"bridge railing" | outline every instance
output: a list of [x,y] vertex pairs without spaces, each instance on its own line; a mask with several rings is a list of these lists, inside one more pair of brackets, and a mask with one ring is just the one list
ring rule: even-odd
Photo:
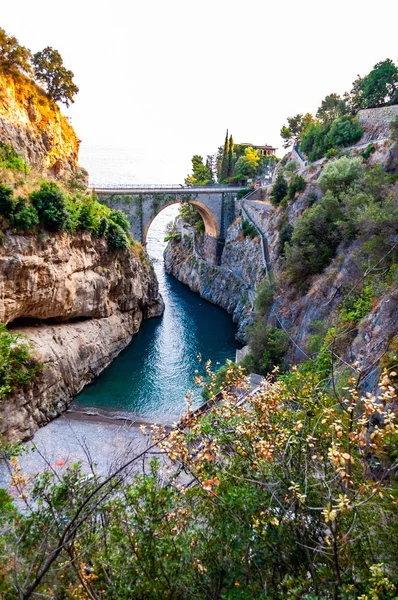
[[162,189],[171,190],[176,189],[191,190],[195,190],[197,189],[206,191],[207,190],[222,189],[234,191],[236,190],[243,189],[239,186],[234,186],[222,184],[215,184],[203,186],[186,186],[182,184],[115,184],[93,183],[89,183],[88,188],[95,190],[106,190],[111,189],[130,190],[134,189],[141,190],[153,190]]
[[154,189],[165,188],[169,189],[182,188],[187,187],[180,184],[121,184],[97,183],[89,183],[88,188],[91,189]]

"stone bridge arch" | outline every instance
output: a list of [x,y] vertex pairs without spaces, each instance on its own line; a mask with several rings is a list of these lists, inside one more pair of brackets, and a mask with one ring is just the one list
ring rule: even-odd
[[209,260],[216,263],[220,259],[227,230],[235,218],[235,195],[242,189],[239,187],[214,185],[203,187],[165,186],[109,186],[92,188],[97,194],[99,200],[111,208],[123,211],[129,220],[131,233],[133,237],[142,243],[146,242],[148,230],[154,218],[167,206],[183,202],[191,202],[198,210],[203,219],[205,226],[205,238],[206,254]]
[[[196,207],[204,222],[206,235],[215,238],[219,238],[220,234],[219,228],[216,217],[211,210],[203,203],[198,200],[189,199],[185,201],[190,203]],[[146,245],[147,235],[150,227],[153,221],[165,208],[174,204],[183,204],[184,199],[180,198],[176,198],[161,205],[157,211],[147,220],[143,227],[142,238],[142,242]]]

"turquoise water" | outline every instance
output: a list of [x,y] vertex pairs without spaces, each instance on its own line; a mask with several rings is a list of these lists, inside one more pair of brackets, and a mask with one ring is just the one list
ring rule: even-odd
[[[179,206],[172,206],[163,210],[153,222],[148,234],[148,251],[154,265],[165,304],[165,311],[163,317],[144,321],[138,334],[134,337],[132,342],[100,376],[77,397],[71,408],[79,410],[100,412],[105,411],[150,422],[172,423],[179,417],[186,407],[184,399],[188,389],[192,389],[195,369],[203,370],[196,357],[200,352],[204,360],[210,359],[215,368],[224,363],[227,358],[234,359],[236,350],[240,345],[235,339],[236,329],[231,317],[224,310],[205,301],[171,276],[166,274],[163,266],[164,232],[167,223],[174,218]],[[194,404],[201,403],[200,389],[196,389],[194,393]]]

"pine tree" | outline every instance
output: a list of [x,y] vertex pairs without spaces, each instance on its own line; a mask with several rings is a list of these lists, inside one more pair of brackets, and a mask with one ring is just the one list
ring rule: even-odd
[[228,177],[228,153],[229,143],[228,130],[227,128],[226,135],[224,145],[222,160],[221,165],[220,179],[220,183],[223,183]]
[[188,175],[185,180],[185,185],[206,185],[211,183],[212,178],[212,174],[210,169],[207,164],[205,166],[203,162],[203,157],[199,155],[194,155],[192,159],[192,164],[193,170],[192,175]]
[[229,139],[228,156],[228,161],[227,176],[228,178],[232,176],[233,174],[233,158],[234,144],[232,134],[231,135]]
[[270,195],[272,205],[273,204],[276,206],[280,204],[280,202],[284,199],[288,192],[288,184],[282,173],[279,173],[273,186]]
[[217,151],[216,158],[216,167],[217,181],[220,182],[221,180],[221,171],[223,152],[223,146],[219,146]]
[[207,155],[206,162],[206,167],[208,168],[210,175],[210,183],[214,183],[214,171],[215,155]]
[[34,54],[32,60],[34,71],[34,77],[39,81],[44,83],[46,87],[47,93],[55,102],[63,102],[68,106],[74,102],[74,96],[78,93],[79,89],[73,81],[74,73],[63,66],[63,60],[59,52],[51,47],[47,47],[42,51]]

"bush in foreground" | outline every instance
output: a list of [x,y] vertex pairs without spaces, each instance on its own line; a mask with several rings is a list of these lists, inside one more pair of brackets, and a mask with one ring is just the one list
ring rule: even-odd
[[[398,581],[396,536],[398,531],[396,464],[390,451],[398,436],[391,405],[394,396],[388,375],[383,374],[379,399],[370,395],[361,399],[358,388],[361,376],[353,369],[349,392],[333,398],[319,392],[316,382],[294,370],[286,382],[269,380],[244,404],[238,402],[243,383],[242,372],[237,369],[232,377],[236,391],[225,392],[223,400],[202,417],[191,413],[169,433],[157,426],[152,429],[147,449],[163,457],[144,463],[141,454],[130,458],[107,477],[84,476],[80,464],[71,465],[61,473],[54,467],[28,485],[16,458],[11,458],[12,486],[27,503],[22,513],[16,513],[8,496],[0,494],[0,592],[4,598],[46,596],[61,598],[138,598],[159,600],[163,598],[223,598],[247,600],[329,600],[386,600],[396,598]],[[136,464],[136,476],[130,474]]]
[[42,370],[42,363],[32,356],[32,345],[26,337],[8,330],[4,324],[0,322],[0,401],[4,401],[11,395],[17,391],[27,387]]

